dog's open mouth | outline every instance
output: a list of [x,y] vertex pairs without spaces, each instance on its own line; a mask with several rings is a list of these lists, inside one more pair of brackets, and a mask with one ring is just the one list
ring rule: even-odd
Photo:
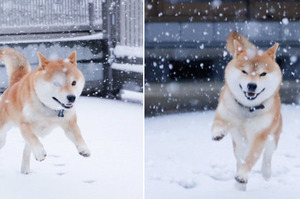
[[244,90],[245,97],[249,100],[253,100],[257,98],[256,97],[258,96],[258,93],[249,92],[245,92]]
[[55,101],[59,103],[63,108],[69,109],[73,107],[73,104],[71,103],[65,104],[59,101],[57,98],[53,97],[52,97]]
[[251,101],[256,99],[265,89],[264,87],[259,93],[253,92],[247,91],[249,92],[243,91],[241,84],[240,86],[241,89],[244,93],[245,97],[249,100],[251,100]]

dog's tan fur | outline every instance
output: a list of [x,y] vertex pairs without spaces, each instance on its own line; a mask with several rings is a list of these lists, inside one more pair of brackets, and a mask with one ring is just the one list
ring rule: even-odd
[[[57,108],[51,98],[49,101],[55,105],[49,108],[38,96],[39,88],[36,86],[42,82],[48,82],[52,85],[52,79],[55,74],[63,74],[67,83],[59,88],[52,87],[58,90],[54,92],[73,94],[78,97],[82,90],[84,83],[84,78],[82,74],[77,68],[75,51],[71,54],[67,61],[60,59],[53,61],[48,60],[39,53],[38,53],[40,64],[33,72],[30,72],[30,65],[24,56],[19,52],[10,48],[4,48],[0,50],[0,60],[4,62],[6,66],[9,79],[9,87],[3,94],[0,103],[0,147],[4,146],[6,133],[11,124],[17,125],[20,129],[26,144],[23,155],[23,159],[21,171],[27,175],[30,171],[30,155],[31,150],[38,161],[42,161],[47,156],[43,146],[37,137],[47,135],[54,127],[61,127],[69,138],[76,146],[80,154],[86,157],[91,155],[81,135],[80,129],[77,124],[77,117],[74,107],[65,110],[64,117],[58,117],[57,112],[60,108],[58,103]],[[70,81],[78,81],[78,88],[72,86]]]
[[[232,32],[229,36],[227,42],[227,49],[233,58],[228,64],[225,70],[225,85],[221,92],[218,106],[212,128],[212,136],[214,140],[221,140],[227,133],[231,133],[234,149],[234,153],[237,160],[237,165],[236,184],[238,189],[245,190],[248,179],[248,175],[254,165],[265,148],[262,167],[262,175],[267,181],[271,175],[271,159],[273,151],[276,149],[281,131],[282,126],[281,107],[279,92],[282,75],[279,67],[275,61],[275,56],[278,44],[275,45],[265,52],[256,50],[256,47],[243,36],[236,32]],[[240,97],[239,89],[233,86],[228,86],[233,84],[231,78],[236,74],[244,81],[260,84],[271,85],[266,78],[273,78],[275,84],[273,91],[264,98],[257,95],[256,99],[251,101]],[[246,107],[253,107],[261,104],[265,107],[251,112]],[[266,86],[265,94],[269,87]],[[240,85],[241,91],[244,88]],[[257,99],[258,104],[254,104]],[[265,95],[263,91],[261,95]],[[252,56],[249,58],[249,53]],[[266,75],[262,74],[264,71]]]

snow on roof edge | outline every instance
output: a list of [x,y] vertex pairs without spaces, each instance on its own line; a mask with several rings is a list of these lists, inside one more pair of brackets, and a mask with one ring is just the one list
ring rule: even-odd
[[120,91],[121,97],[121,99],[129,101],[143,103],[143,92],[139,92],[133,91],[123,89]]
[[119,70],[134,72],[141,73],[143,74],[143,65],[131,64],[127,64],[113,63],[111,67],[112,69]]
[[116,57],[140,57],[142,58],[144,53],[143,52],[143,47],[135,47],[127,46],[117,45],[114,50],[114,55],[115,53]]
[[97,34],[82,36],[69,37],[59,38],[51,39],[47,39],[25,40],[7,41],[0,41],[0,44],[20,43],[31,43],[44,42],[67,41],[77,41],[88,40],[92,40],[103,39],[103,33],[95,33]]

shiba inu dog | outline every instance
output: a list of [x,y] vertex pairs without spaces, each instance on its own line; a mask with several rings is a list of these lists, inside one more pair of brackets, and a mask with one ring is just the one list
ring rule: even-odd
[[212,140],[221,140],[226,134],[231,133],[235,157],[237,161],[237,172],[235,177],[236,183],[236,187],[241,190],[246,190],[246,185],[248,181],[248,175],[254,165],[264,150],[261,172],[263,177],[267,180],[271,177],[271,163],[272,155],[277,146],[282,127],[281,106],[279,91],[282,79],[282,74],[278,65],[275,61],[275,56],[278,45],[277,43],[269,49],[265,51],[256,50],[256,47],[243,36],[236,32],[231,32],[227,40],[227,49],[233,58],[226,67],[225,72],[225,85],[221,92],[218,106],[212,127]]
[[50,60],[46,59],[41,53],[38,53],[39,61],[39,65],[32,73],[30,65],[24,56],[19,52],[13,49],[5,47],[0,50],[0,60],[4,62],[7,69],[7,73],[9,78],[9,87],[2,95],[0,103],[0,148],[4,147],[7,130],[13,125],[17,125],[20,129],[26,144],[23,153],[23,157],[21,169],[22,173],[26,174],[30,173],[30,154],[32,152],[36,160],[43,161],[46,156],[46,151],[38,138],[47,135],[54,127],[61,127],[65,132],[67,136],[76,146],[80,155],[86,157],[90,156],[90,152],[82,136],[79,128],[77,124],[77,118],[74,104],[76,100],[80,95],[83,89],[85,81],[83,74],[77,68],[75,51],[66,59]]

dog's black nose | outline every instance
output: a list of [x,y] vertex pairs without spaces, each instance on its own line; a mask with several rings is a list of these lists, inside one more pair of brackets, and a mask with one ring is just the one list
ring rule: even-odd
[[70,103],[73,103],[75,101],[76,97],[75,95],[67,95],[67,98]]
[[257,84],[253,83],[248,83],[247,87],[249,91],[255,91],[257,87]]

